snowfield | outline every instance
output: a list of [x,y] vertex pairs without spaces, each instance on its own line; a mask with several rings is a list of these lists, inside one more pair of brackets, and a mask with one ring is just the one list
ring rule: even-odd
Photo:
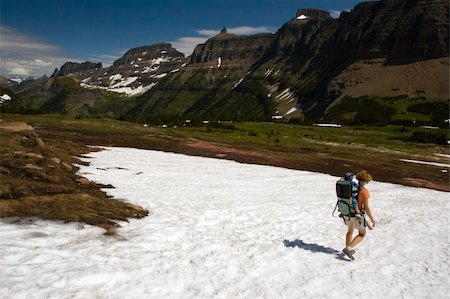
[[323,174],[265,166],[243,164],[230,161],[127,148],[108,148],[103,151],[89,154],[90,166],[81,166],[80,173],[92,180],[104,184],[111,184],[117,188],[105,190],[111,195],[145,207],[151,212],[147,218],[122,223],[117,236],[110,237],[102,235],[102,229],[80,224],[66,224],[37,220],[14,223],[12,219],[0,219],[0,298],[313,298],[449,298],[449,208],[448,193],[376,182],[367,185],[372,195],[372,211],[378,223],[356,250],[355,261],[349,261],[341,254],[346,229],[341,219],[330,216],[335,204],[335,183],[338,178]]

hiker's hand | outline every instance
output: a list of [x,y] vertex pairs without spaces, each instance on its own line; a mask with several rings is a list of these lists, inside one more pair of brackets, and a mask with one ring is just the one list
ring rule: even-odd
[[372,227],[375,227],[376,221],[374,220],[372,220]]

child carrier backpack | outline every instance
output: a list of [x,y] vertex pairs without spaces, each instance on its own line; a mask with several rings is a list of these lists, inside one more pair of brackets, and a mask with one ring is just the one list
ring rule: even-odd
[[332,214],[333,216],[337,208],[340,213],[339,217],[343,218],[344,222],[352,217],[356,217],[356,214],[352,204],[353,199],[357,199],[359,188],[357,184],[353,180],[353,173],[346,173],[343,178],[339,179],[336,183],[336,187],[337,201],[335,208]]

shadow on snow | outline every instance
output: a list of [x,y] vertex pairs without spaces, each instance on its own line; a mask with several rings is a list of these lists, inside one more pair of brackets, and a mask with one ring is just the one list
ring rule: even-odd
[[285,247],[289,247],[293,248],[298,247],[298,248],[310,251],[314,253],[324,253],[328,254],[335,255],[336,258],[342,260],[346,260],[345,256],[342,252],[332,248],[323,246],[318,244],[310,243],[306,243],[302,240],[298,239],[294,241],[284,240],[283,243]]

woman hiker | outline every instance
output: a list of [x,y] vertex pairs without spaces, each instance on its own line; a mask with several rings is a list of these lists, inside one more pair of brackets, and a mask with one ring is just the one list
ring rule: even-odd
[[[353,253],[355,252],[354,247],[361,242],[365,238],[366,232],[365,221],[351,216],[350,220],[346,222],[348,229],[346,236],[346,246],[342,251],[352,260],[354,260]],[[358,193],[358,207],[360,211],[364,211],[364,213],[368,215],[373,227],[376,223],[371,212],[369,203],[370,193],[365,187],[372,179],[372,177],[367,171],[363,170],[356,174],[356,179],[358,180],[360,189]],[[353,238],[353,234],[355,227],[358,231],[358,235]]]

